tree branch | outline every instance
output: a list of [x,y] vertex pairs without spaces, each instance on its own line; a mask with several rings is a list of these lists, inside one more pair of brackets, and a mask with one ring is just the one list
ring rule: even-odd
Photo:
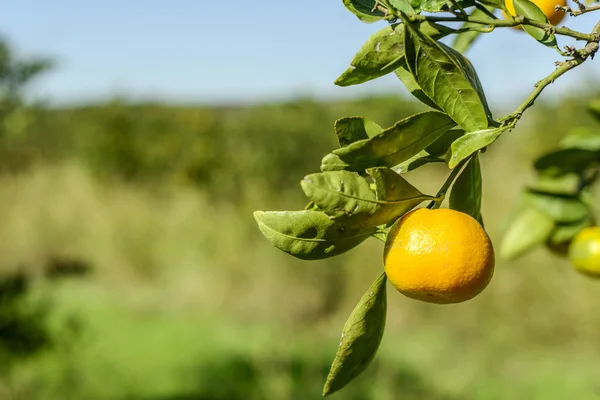
[[[513,27],[521,25],[528,25],[540,28],[560,35],[572,37],[578,40],[585,41],[592,41],[597,37],[593,34],[589,34],[575,31],[565,27],[555,27],[554,25],[533,21],[523,16],[518,16],[512,19],[491,19],[478,17],[444,16],[437,16],[412,14],[405,17],[411,22],[421,22],[425,21],[436,22],[467,22],[495,27]],[[401,18],[394,10],[390,10],[390,14],[397,18]]]
[[573,58],[564,62],[557,62],[557,68],[545,78],[536,83],[535,88],[521,105],[510,115],[504,118],[505,124],[510,124],[514,126],[525,110],[532,106],[543,90],[566,72],[580,65],[589,58],[593,58],[599,49],[600,33],[600,20],[595,26],[591,34],[595,38],[587,43],[585,47],[579,50],[572,50],[572,54]]
[[579,7],[578,9],[574,9],[568,6],[558,6],[558,5],[554,8],[558,11],[562,11],[568,13],[572,16],[574,17],[590,12],[600,10],[600,5],[596,5],[594,6],[588,7],[581,3],[578,3]]

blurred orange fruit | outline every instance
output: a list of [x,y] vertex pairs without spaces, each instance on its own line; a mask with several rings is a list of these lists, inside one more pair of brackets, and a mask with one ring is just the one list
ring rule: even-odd
[[473,218],[467,214],[458,211],[447,209],[432,210],[421,208],[408,213],[395,223],[388,235],[384,252],[384,265],[387,278],[399,292],[411,298],[433,303],[459,303],[473,298],[485,289],[493,276],[495,261],[494,251],[491,241],[482,226]]
[[[562,21],[565,16],[564,12],[555,10],[555,5],[566,6],[566,0],[531,0],[534,4],[538,6],[545,15],[549,21],[552,25],[556,25]],[[506,7],[511,15],[515,16],[516,14],[513,3],[513,0],[506,0],[505,3]],[[520,28],[518,25],[516,28]]]
[[583,229],[573,240],[569,246],[568,255],[570,261],[575,269],[582,273],[595,278],[600,278],[600,227],[595,226]]

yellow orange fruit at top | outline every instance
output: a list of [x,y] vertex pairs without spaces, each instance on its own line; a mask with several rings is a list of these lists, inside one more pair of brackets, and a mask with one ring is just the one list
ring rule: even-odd
[[[555,11],[555,5],[566,6],[566,0],[531,0],[535,5],[539,7],[544,14],[552,25],[556,25],[562,21],[566,14],[562,11]],[[513,0],[506,0],[505,3],[507,9],[512,16],[516,16],[516,14],[513,3]]]
[[493,276],[495,260],[494,251],[491,241],[479,222],[467,214],[458,211],[447,209],[432,210],[421,208],[408,213],[395,223],[388,235],[384,252],[384,267],[388,279],[399,292],[411,298],[433,303],[459,303],[473,298],[485,289]]
[[569,259],[575,269],[582,273],[595,278],[600,278],[600,227],[589,227],[584,229],[574,238],[569,247],[568,254]]

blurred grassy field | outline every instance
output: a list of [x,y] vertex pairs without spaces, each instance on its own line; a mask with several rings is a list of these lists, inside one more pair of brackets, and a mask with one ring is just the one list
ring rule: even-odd
[[[182,109],[156,105],[134,106],[117,103],[72,110],[33,110],[10,121],[11,135],[3,136],[3,173],[0,182],[0,270],[5,275],[24,270],[33,282],[28,301],[46,306],[52,345],[46,351],[17,363],[0,376],[0,399],[145,399],[150,400],[317,399],[334,353],[345,318],[382,267],[382,244],[373,239],[342,256],[327,261],[301,262],[281,253],[264,240],[251,218],[254,209],[300,208],[304,206],[298,181],[306,174],[317,170],[321,156],[335,146],[331,125],[337,117],[363,114],[385,125],[415,110],[415,105],[398,99],[383,98],[324,104],[303,100],[291,104],[259,106],[247,109]],[[482,400],[503,399],[600,399],[600,373],[597,367],[600,324],[600,285],[571,271],[566,261],[539,249],[516,263],[498,262],[494,280],[484,293],[468,303],[448,306],[430,305],[406,299],[389,287],[388,327],[376,361],[365,375],[332,399]],[[506,135],[481,158],[484,177],[484,218],[492,240],[497,244],[522,185],[530,181],[532,157],[553,146],[575,120],[577,125],[593,125],[573,99],[567,99],[557,110],[546,105],[528,115],[519,130]],[[408,174],[406,178],[425,192],[434,192],[446,176],[443,168],[430,166]],[[49,268],[70,262],[82,265],[91,272],[79,277],[49,279]]]

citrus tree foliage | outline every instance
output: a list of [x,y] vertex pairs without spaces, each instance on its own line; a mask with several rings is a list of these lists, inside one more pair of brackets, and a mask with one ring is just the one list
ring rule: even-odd
[[[393,73],[417,100],[428,106],[431,110],[404,118],[388,127],[362,117],[349,116],[334,122],[333,133],[337,136],[339,147],[331,150],[301,181],[301,187],[309,201],[304,210],[255,212],[254,216],[262,233],[275,247],[297,258],[315,260],[336,256],[352,249],[371,236],[385,242],[389,229],[403,214],[427,201],[427,208],[439,208],[449,193],[449,208],[469,214],[483,225],[481,154],[500,137],[514,129],[525,111],[532,106],[545,87],[565,73],[593,57],[598,49],[600,21],[589,34],[552,25],[542,10],[530,0],[513,0],[515,12],[512,16],[502,0],[343,0],[343,5],[363,23],[384,23],[383,27],[368,38],[335,82],[339,86],[357,85]],[[535,164],[540,176],[536,184],[526,189],[521,206],[503,242],[501,254],[509,258],[514,257],[541,243],[561,245],[593,221],[584,190],[595,178],[593,169],[600,153],[600,137],[588,132],[575,132],[564,139],[561,148],[538,159]],[[513,113],[499,118],[493,116],[482,84],[474,67],[464,54],[479,36],[507,26],[521,28],[534,40],[556,51],[562,59],[552,73],[538,82],[532,92]],[[339,348],[324,386],[323,395],[328,395],[342,388],[360,374],[374,357],[384,332],[386,308],[386,275],[382,272],[362,297],[343,328]],[[402,174],[432,163],[444,163],[448,169],[448,178],[437,193],[426,194],[404,178]],[[579,9],[558,6],[556,12],[579,15],[599,8],[581,5]],[[560,47],[559,36],[574,37],[584,43],[580,48]],[[439,40],[453,35],[451,47]],[[591,109],[598,115],[600,108]]]
[[[575,128],[562,139],[558,148],[541,156],[535,160],[534,167],[537,173],[536,181],[524,189],[519,203],[515,208],[511,221],[501,244],[501,255],[508,259],[514,259],[541,245],[558,254],[565,255],[572,239],[585,228],[596,224],[593,213],[593,199],[589,189],[597,179],[600,160],[600,129],[595,131],[584,128]],[[600,121],[600,104],[592,101],[588,111]]]

